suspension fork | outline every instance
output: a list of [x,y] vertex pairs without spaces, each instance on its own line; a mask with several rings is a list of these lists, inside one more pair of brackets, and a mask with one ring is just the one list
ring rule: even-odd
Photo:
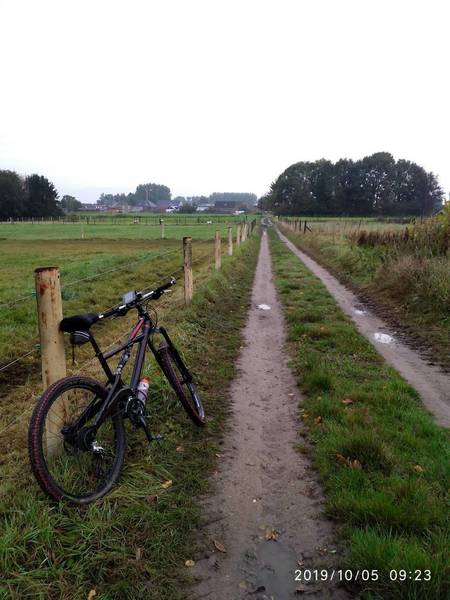
[[[193,379],[189,371],[185,365],[178,351],[172,341],[167,331],[164,327],[160,327],[152,330],[152,333],[159,333],[163,336],[176,363],[183,377],[183,380],[187,383],[192,383]],[[150,336],[148,343],[159,365],[160,364],[158,351],[155,347]]]

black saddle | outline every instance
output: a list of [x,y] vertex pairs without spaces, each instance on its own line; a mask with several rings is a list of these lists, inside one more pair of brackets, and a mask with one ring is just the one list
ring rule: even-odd
[[79,315],[63,318],[59,326],[60,330],[64,332],[84,331],[88,331],[92,325],[98,321],[99,317],[97,313],[85,313]]

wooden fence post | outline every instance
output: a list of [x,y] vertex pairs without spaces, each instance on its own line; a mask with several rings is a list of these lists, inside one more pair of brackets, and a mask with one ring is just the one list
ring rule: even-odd
[[183,262],[184,270],[184,291],[185,305],[188,305],[192,301],[193,295],[193,284],[192,261],[192,237],[183,237],[183,254],[184,264]]
[[246,223],[243,223],[242,226],[242,230],[241,241],[244,242],[246,241],[246,232],[247,234],[246,227]]
[[160,219],[161,231],[161,239],[165,239],[165,227],[164,220],[162,219]]
[[[37,302],[38,320],[40,339],[43,388],[47,388],[53,383],[66,376],[66,366],[63,333],[59,331],[59,325],[62,318],[62,305],[60,285],[60,273],[58,267],[35,268],[35,285]],[[62,403],[51,408],[46,423],[46,440],[48,455],[54,454],[61,445],[61,424],[66,419],[66,405]]]
[[233,229],[232,227],[228,227],[228,255],[231,256],[233,255]]
[[216,270],[220,270],[221,266],[221,236],[220,231],[216,230],[215,235],[215,268]]
[[236,246],[239,247],[241,242],[241,225],[239,224],[237,225],[236,242]]

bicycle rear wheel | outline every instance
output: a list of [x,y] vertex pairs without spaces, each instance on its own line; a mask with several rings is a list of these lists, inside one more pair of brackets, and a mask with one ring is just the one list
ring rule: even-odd
[[191,420],[198,426],[205,426],[205,414],[203,406],[195,385],[192,381],[187,381],[185,375],[188,371],[180,356],[175,356],[170,346],[164,340],[159,347],[157,357],[162,370],[172,387]]
[[100,498],[107,493],[118,479],[124,458],[125,446],[125,433],[121,414],[117,414],[105,420],[93,436],[80,444],[76,435],[66,433],[81,417],[83,427],[88,428],[108,393],[105,387],[93,379],[79,376],[62,378],[47,389],[38,401],[30,422],[28,446],[31,465],[34,474],[43,491],[56,501],[65,500],[78,504],[87,504]]

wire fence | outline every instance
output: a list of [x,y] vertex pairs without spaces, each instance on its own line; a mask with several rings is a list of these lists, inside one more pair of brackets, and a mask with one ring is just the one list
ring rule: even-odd
[[[0,373],[2,373],[17,363],[32,355],[40,350],[40,344],[35,344],[34,347],[22,355],[17,357],[0,367]],[[139,263],[135,262],[127,265],[121,265],[116,268],[101,272],[92,277],[84,278],[71,282],[62,287],[62,290],[68,287],[97,278],[108,273],[121,270],[129,266],[134,266]],[[0,437],[18,422],[22,418],[29,415],[35,406],[31,405],[10,420],[0,431]],[[183,272],[184,267],[180,266],[172,272],[158,278],[158,281],[141,291],[147,291],[155,288],[162,283]],[[156,255],[146,257],[140,261],[141,263],[151,258],[155,259],[181,252],[179,248]],[[115,339],[102,350],[106,352],[119,342],[126,334],[130,330],[126,329]],[[77,367],[77,372],[82,371],[98,357],[94,356],[89,359]],[[205,245],[214,241],[213,239],[208,239],[204,240],[196,240],[192,242],[192,246],[197,247]],[[208,254],[204,254],[192,260],[192,264],[196,264],[208,258]],[[31,395],[26,402],[30,401],[35,397]]]
[[26,358],[27,357],[39,351],[40,349],[40,344],[36,344],[34,348],[22,355],[13,359],[13,360],[1,366],[0,367],[0,373],[4,372],[5,371],[10,367]]
[[[125,269],[135,268],[147,261],[166,257],[180,252],[179,247],[159,254],[151,254],[136,261],[127,263],[95,274],[94,275],[68,282],[68,283],[61,287],[61,292],[76,285],[97,279],[105,275],[118,272]],[[0,373],[5,371],[16,363],[24,359],[39,350],[40,346],[36,344],[36,346],[23,354],[23,355],[16,357],[6,364],[0,366]],[[34,293],[20,298],[7,304],[0,305],[0,309],[6,306],[10,306],[18,303],[23,300],[36,297]],[[211,240],[200,240],[195,244],[207,242],[211,243]]]

